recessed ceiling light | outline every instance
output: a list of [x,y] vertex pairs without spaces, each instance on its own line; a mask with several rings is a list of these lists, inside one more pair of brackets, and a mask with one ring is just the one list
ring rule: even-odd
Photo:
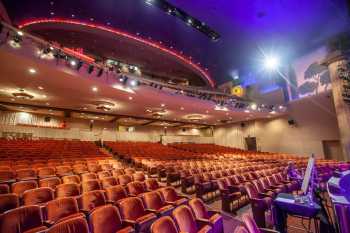
[[182,110],[184,110],[184,107],[179,108]]
[[92,87],[92,91],[95,92],[99,91],[98,90],[98,88],[96,87]]
[[54,110],[50,109],[49,108],[49,112],[52,112]]
[[15,101],[16,100],[12,98],[11,101]]
[[249,113],[251,112],[247,109],[243,112],[248,113]]
[[38,72],[33,68],[29,68],[28,71],[30,74],[35,74]]
[[133,97],[131,96],[128,97],[129,100],[133,100]]
[[51,103],[46,103],[47,106],[51,105],[49,104]]
[[226,115],[228,116],[229,114],[227,111]]
[[209,113],[208,109],[207,111],[206,109],[206,113]]
[[38,89],[43,90],[44,88],[42,86],[38,86]]
[[276,111],[271,111],[270,114],[276,114]]
[[47,98],[47,96],[46,95],[42,95],[43,98]]
[[165,104],[163,103],[162,102],[161,107],[165,107]]
[[87,110],[87,107],[83,107],[83,110]]
[[17,33],[19,36],[23,36],[25,34],[21,31],[17,31]]
[[71,60],[70,63],[71,66],[76,66],[77,62],[75,60]]

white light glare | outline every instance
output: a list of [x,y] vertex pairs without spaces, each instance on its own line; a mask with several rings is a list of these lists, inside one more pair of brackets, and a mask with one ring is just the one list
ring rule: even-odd
[[273,56],[269,56],[265,57],[265,60],[264,65],[266,69],[271,70],[276,70],[278,68],[279,64],[279,59],[277,57]]

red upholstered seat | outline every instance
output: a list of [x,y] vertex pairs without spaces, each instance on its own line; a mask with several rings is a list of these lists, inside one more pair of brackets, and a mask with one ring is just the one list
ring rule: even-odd
[[130,226],[126,226],[122,221],[119,211],[115,206],[107,205],[108,206],[103,206],[96,209],[89,215],[89,223],[91,231],[91,233],[133,233],[134,229]]
[[162,217],[155,221],[151,226],[151,233],[179,233],[179,232],[175,223],[171,217],[165,216],[167,217]]
[[184,205],[178,207],[174,210],[172,214],[174,219],[177,224],[180,231],[181,232],[195,233],[199,232],[203,233],[206,232],[211,232],[212,228],[208,225],[204,225],[201,227],[199,227],[191,210],[188,206]]
[[51,227],[47,232],[48,233],[89,233],[88,225],[86,219],[85,219],[81,217],[77,217],[75,218],[69,219],[58,223]]

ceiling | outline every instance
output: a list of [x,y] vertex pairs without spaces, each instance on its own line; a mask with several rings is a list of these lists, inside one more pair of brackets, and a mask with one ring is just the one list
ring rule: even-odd
[[[0,68],[1,72],[0,85],[0,104],[14,111],[25,111],[62,116],[67,112],[73,117],[110,121],[123,121],[123,119],[135,119],[139,121],[137,124],[168,126],[201,125],[219,125],[228,123],[280,116],[286,112],[279,111],[275,113],[259,111],[248,111],[244,109],[215,110],[215,102],[202,100],[184,95],[175,95],[166,89],[159,90],[145,85],[129,88],[121,85],[119,80],[110,77],[106,74],[99,77],[94,74],[90,74],[82,69],[78,71],[70,66],[65,60],[44,59],[37,55],[38,47],[28,39],[23,39],[19,48],[13,48],[9,43],[5,43],[0,46]],[[27,99],[13,97],[13,93],[21,93],[27,95]],[[106,108],[98,108],[102,105]],[[7,32],[3,32],[1,36],[1,37]]]
[[78,0],[73,1],[65,0],[38,0],[34,1],[26,0],[21,0],[21,4],[12,0],[2,0],[12,20],[16,25],[29,19],[44,18],[67,18],[107,25],[146,38],[150,38],[155,41],[161,41],[163,45],[171,46],[198,61],[203,67],[207,67],[213,78],[219,83],[228,80],[232,71],[238,68],[242,70],[250,70],[255,69],[262,51],[266,53],[272,51],[278,54],[285,63],[294,58],[304,53],[310,49],[323,43],[331,36],[349,27],[348,5],[346,0],[237,0],[233,1],[221,0],[169,0],[172,4],[184,10],[189,14],[204,22],[219,33],[221,37],[219,41],[214,42],[176,18],[164,13],[157,8],[147,4],[142,0],[122,0],[88,1]]

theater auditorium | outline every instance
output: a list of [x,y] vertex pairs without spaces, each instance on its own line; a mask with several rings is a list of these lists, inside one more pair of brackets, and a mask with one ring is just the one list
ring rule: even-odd
[[0,233],[290,233],[350,233],[350,2],[346,0],[108,0],[101,1],[64,0],[0,0]]

